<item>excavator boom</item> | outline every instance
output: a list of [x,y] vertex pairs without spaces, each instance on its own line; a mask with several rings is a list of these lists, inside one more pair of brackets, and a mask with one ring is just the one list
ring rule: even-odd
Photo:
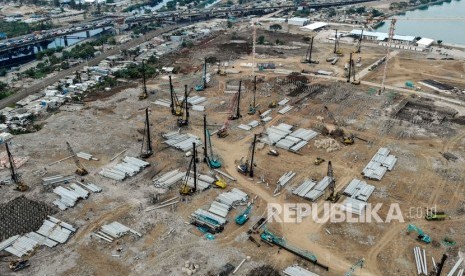
[[77,168],[75,172],[78,175],[83,176],[88,174],[88,172],[81,163],[78,158],[74,151],[69,143],[70,142],[66,142],[67,146],[67,148],[69,152],[73,157],[73,159],[75,163]]

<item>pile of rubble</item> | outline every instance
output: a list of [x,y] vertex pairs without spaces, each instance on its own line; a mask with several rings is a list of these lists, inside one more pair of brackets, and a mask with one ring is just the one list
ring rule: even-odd
[[331,138],[326,138],[324,139],[320,139],[315,141],[314,144],[318,149],[326,149],[326,150],[328,153],[336,151],[341,149],[342,147],[337,141]]

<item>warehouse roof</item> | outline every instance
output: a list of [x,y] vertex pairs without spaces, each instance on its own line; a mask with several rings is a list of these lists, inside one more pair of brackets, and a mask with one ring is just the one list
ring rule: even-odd
[[309,30],[313,31],[319,29],[328,25],[328,23],[322,22],[314,22],[314,23],[301,27],[301,29]]

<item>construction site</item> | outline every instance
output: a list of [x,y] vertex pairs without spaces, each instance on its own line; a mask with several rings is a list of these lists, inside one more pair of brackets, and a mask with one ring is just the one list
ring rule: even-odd
[[[430,59],[432,53],[395,50],[355,39],[343,43],[334,28],[321,33],[275,32],[246,21],[188,48],[163,56],[159,61],[163,66],[176,68],[176,73],[159,73],[153,78],[142,78],[136,87],[115,91],[92,92],[80,103],[67,103],[41,120],[42,129],[34,133],[18,135],[3,145],[0,196],[0,275],[442,275],[462,275],[465,267],[461,253],[465,248],[464,224],[465,220],[465,151],[464,60]],[[317,206],[320,217],[325,203],[335,204],[355,218],[363,217],[370,205],[382,204],[377,213],[384,222],[316,222],[308,215],[301,220],[285,221],[285,216],[296,218],[299,204]],[[270,213],[270,204],[284,206],[295,205],[293,214]],[[388,220],[392,205],[397,205],[403,219]]]

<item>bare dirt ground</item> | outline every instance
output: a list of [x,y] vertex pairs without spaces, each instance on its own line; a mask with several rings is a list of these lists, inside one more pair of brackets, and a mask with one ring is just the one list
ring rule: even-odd
[[[57,196],[43,187],[39,176],[33,172],[47,167],[48,175],[73,174],[75,167],[70,159],[52,166],[46,165],[67,156],[65,141],[69,141],[76,151],[88,152],[98,157],[100,161],[82,161],[91,174],[85,179],[103,187],[103,191],[79,202],[74,208],[55,215],[80,229],[66,244],[50,249],[42,249],[31,258],[31,267],[17,275],[182,275],[181,270],[186,259],[200,265],[199,275],[208,275],[227,263],[236,265],[246,256],[252,256],[252,262],[246,262],[237,275],[246,275],[252,268],[267,263],[279,269],[298,263],[321,275],[342,275],[360,258],[366,258],[366,265],[356,275],[415,275],[414,246],[426,248],[428,258],[439,260],[444,252],[450,254],[444,271],[449,271],[458,258],[456,252],[464,250],[463,220],[465,194],[463,165],[465,161],[465,131],[463,126],[444,122],[451,132],[427,132],[423,125],[390,116],[390,111],[406,97],[388,93],[378,96],[368,93],[368,88],[309,77],[310,83],[321,85],[321,90],[311,95],[290,97],[291,103],[302,98],[292,111],[281,116],[273,110],[273,119],[267,126],[285,123],[304,128],[317,128],[321,123],[316,116],[323,116],[325,124],[330,122],[323,106],[327,106],[348,133],[354,133],[371,143],[356,140],[355,144],[330,153],[315,147],[312,141],[297,154],[279,149],[280,157],[269,157],[267,146],[257,150],[255,179],[245,177],[236,171],[236,162],[246,155],[254,134],[264,132],[262,125],[248,132],[237,128],[238,124],[258,120],[258,115],[247,115],[246,111],[252,98],[250,76],[250,69],[240,67],[240,63],[252,62],[246,48],[220,46],[230,41],[224,37],[195,47],[166,61],[177,62],[190,73],[186,75],[177,74],[174,80],[175,90],[181,92],[184,84],[192,86],[200,81],[200,73],[194,68],[201,68],[201,60],[206,56],[217,56],[222,60],[234,54],[232,65],[243,73],[225,76],[214,75],[206,91],[193,93],[207,97],[206,112],[211,129],[221,126],[226,119],[231,96],[220,89],[228,82],[244,79],[247,89],[241,101],[242,119],[231,122],[230,135],[222,140],[212,136],[213,149],[221,158],[223,170],[238,180],[227,185],[240,188],[252,197],[258,196],[249,223],[240,227],[233,222],[240,210],[233,210],[229,215],[225,231],[209,241],[194,227],[184,223],[195,209],[208,207],[220,190],[211,189],[193,196],[173,209],[168,208],[145,212],[156,192],[151,177],[175,168],[187,168],[189,159],[181,152],[166,147],[160,133],[177,130],[176,119],[167,108],[151,104],[156,99],[170,99],[166,75],[149,81],[149,88],[158,90],[145,101],[138,101],[139,88],[131,88],[87,102],[82,110],[71,112],[60,111],[47,118],[41,132],[14,137],[12,151],[17,155],[30,157],[29,161],[19,169],[31,190],[25,194],[28,198],[51,203]],[[268,223],[268,229],[285,237],[289,243],[316,254],[319,262],[329,266],[328,272],[292,254],[264,244],[259,248],[248,240],[246,230],[261,217],[266,215],[266,203],[306,203],[290,192],[306,178],[321,179],[326,173],[327,162],[315,167],[313,160],[318,156],[332,161],[339,192],[354,178],[361,179],[361,171],[380,147],[388,147],[398,159],[395,168],[380,181],[367,181],[377,188],[368,203],[384,203],[378,214],[385,219],[391,203],[399,204],[406,222],[376,223],[315,223],[309,217],[300,223]],[[152,165],[140,174],[123,182],[111,181],[98,175],[101,168],[117,163],[121,157],[111,162],[112,156],[127,148],[126,156],[139,156],[141,135],[138,131],[144,125],[143,109],[149,106],[155,154],[147,160]],[[299,63],[305,54],[306,47],[297,50],[267,49],[256,62],[274,61],[280,68],[298,72],[304,69],[333,69],[343,75],[342,63],[335,66],[328,65],[319,55],[326,56],[331,48],[329,44],[317,44],[317,55],[321,65],[310,65]],[[264,71],[258,73],[257,97],[260,111],[265,111],[270,101],[283,99],[291,87],[275,85],[287,76]],[[126,236],[110,244],[90,236],[99,226],[116,220],[142,233],[143,237]],[[449,220],[428,222],[424,218],[423,208],[435,206],[451,215]],[[417,241],[415,235],[406,233],[408,222],[417,225],[433,238],[433,244],[425,245]],[[279,196],[273,196],[273,191],[280,176],[291,169],[298,174]],[[181,131],[202,136],[202,113],[192,111],[188,128]],[[449,76],[456,77],[458,66],[436,61],[429,61]],[[0,203],[6,202],[19,195],[8,187],[1,187]],[[454,247],[447,247],[441,242],[446,236],[458,242]],[[458,156],[457,162],[447,161],[442,155],[444,151]],[[361,60],[377,59],[381,50],[374,50]],[[0,266],[0,275],[10,275],[5,261]],[[402,69],[405,75],[407,69],[397,61],[392,72]],[[178,195],[177,187],[162,197],[169,198]],[[200,172],[209,173],[206,165],[201,163]],[[247,33],[237,33],[240,38],[247,39]],[[289,36],[287,44],[300,38]],[[207,69],[214,74],[216,64]],[[435,70],[421,67],[429,74]],[[320,208],[325,201],[321,199],[317,203]],[[268,185],[258,182],[263,177]],[[269,34],[272,42],[275,34]]]

